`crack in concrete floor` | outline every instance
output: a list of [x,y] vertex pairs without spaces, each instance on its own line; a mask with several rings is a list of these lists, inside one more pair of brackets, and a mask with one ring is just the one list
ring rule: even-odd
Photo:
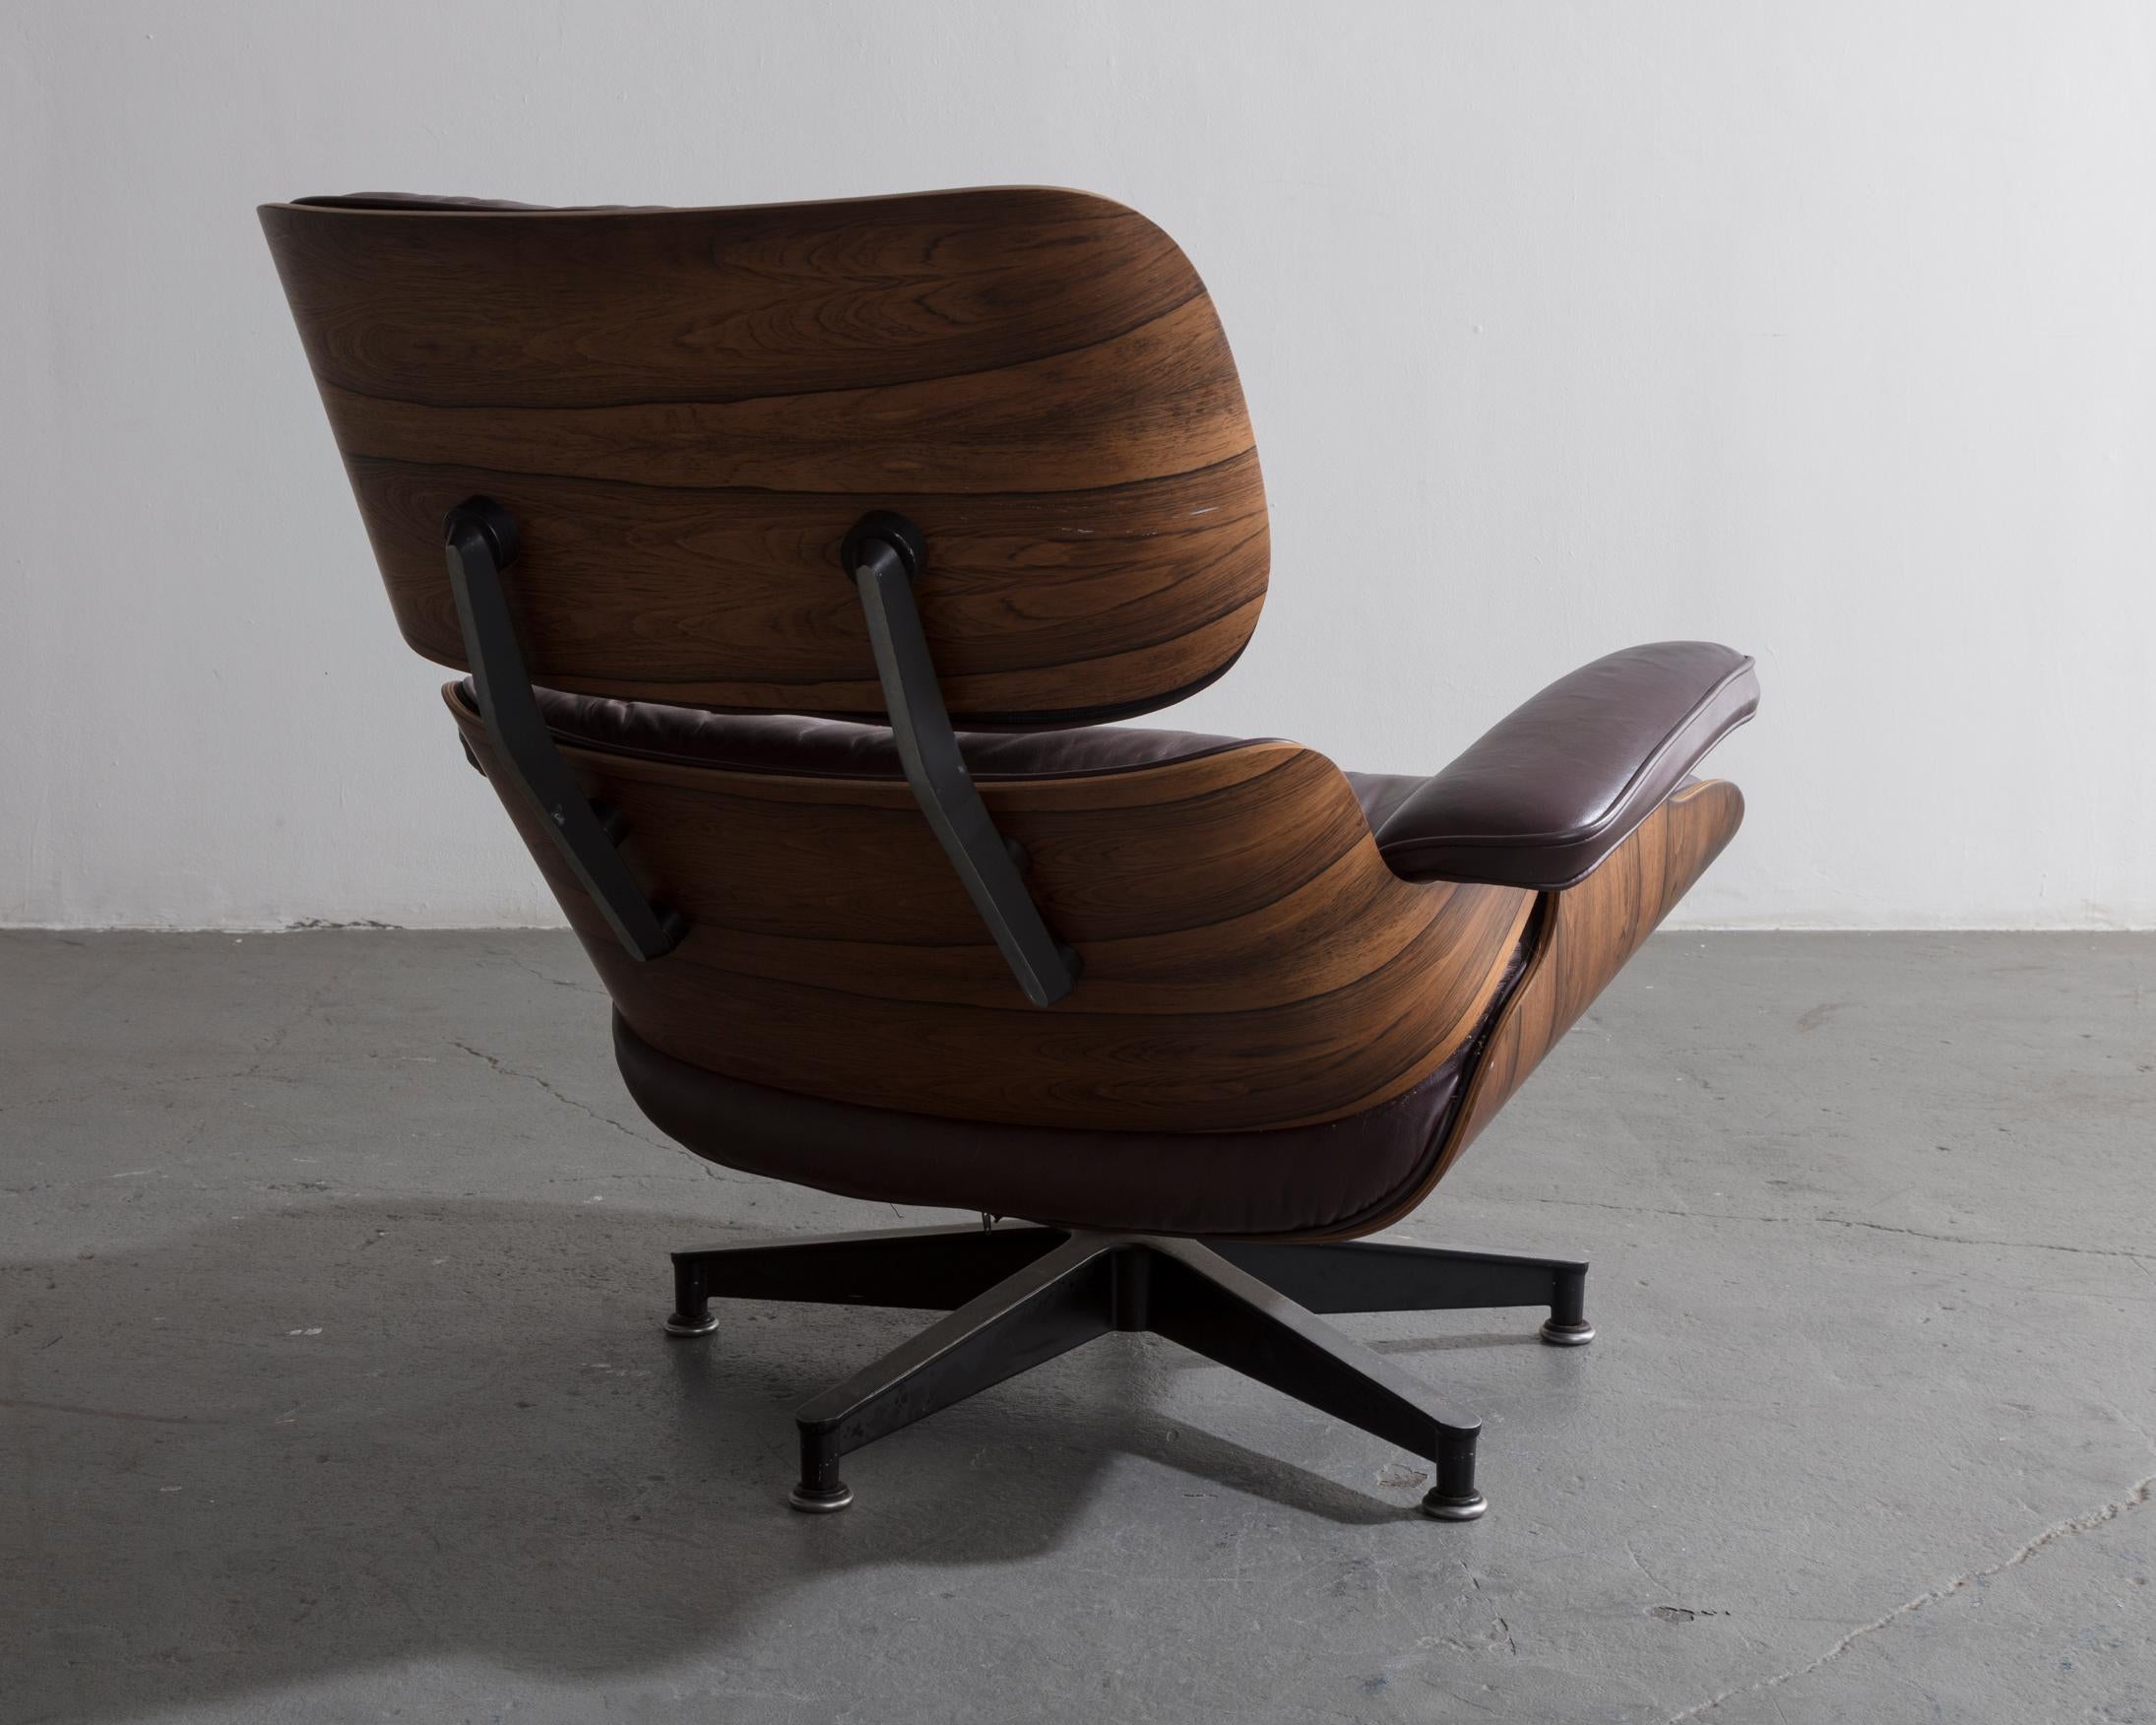
[[1886,1233],[1941,1243],[2001,1249],[2045,1250],[2096,1257],[2125,1259],[2146,1271],[2145,1255],[2122,1248],[2079,1246],[2055,1242],[2011,1240],[1956,1235],[1829,1215],[1760,1215],[1642,1206],[1530,1193],[1511,1201],[1695,1220],[1740,1222],[1773,1226],[1822,1225]]
[[[2150,1484],[2082,1515],[2148,1469],[2147,1257],[2111,1244],[2156,1233],[2148,1077],[2111,1080],[2149,1041],[2128,978],[2156,974],[2156,941],[1986,937],[1958,956],[1922,937],[1659,937],[1633,962],[1587,1053],[1560,1050],[1402,1238],[1593,1255],[1607,1344],[1560,1360],[1500,1318],[1370,1319],[1375,1347],[1448,1351],[1414,1369],[1488,1420],[1492,1515],[1460,1538],[1431,1538],[1382,1444],[1163,1347],[1075,1354],[861,1454],[862,1502],[847,1524],[805,1530],[780,1506],[797,1393],[919,1327],[911,1315],[744,1309],[722,1349],[656,1339],[663,1257],[688,1232],[818,1233],[880,1225],[892,1212],[692,1163],[629,1111],[568,935],[6,936],[0,1005],[9,1252],[1,1428],[20,1492],[0,1494],[0,1544],[31,1552],[40,1586],[0,1619],[1,1715],[261,1725],[405,1709],[416,1717],[657,1717],[691,1695],[707,1715],[816,1725],[874,1694],[878,1718],[992,1725],[1027,1716],[1397,1725],[1450,1715],[1646,1725],[1945,1716],[1997,1725],[2147,1711]],[[1980,1073],[1932,1034],[1947,1010],[1999,1054]],[[505,1528],[535,1560],[513,1596],[497,1586]],[[1799,1009],[1855,995],[1868,1007],[1795,1036]],[[1086,1673],[1088,1688],[1051,1700],[1041,1671]],[[1979,960],[2001,951],[2033,962],[1996,983]],[[294,1591],[337,1607],[283,1621]]]
[[452,1039],[451,1046],[486,1064],[498,1075],[532,1084],[558,1103],[642,1144],[667,1152],[671,1155],[689,1157],[709,1179],[721,1182],[740,1182],[741,1177],[703,1158],[670,1141],[646,1134],[566,1094],[544,1077],[509,1065],[498,1056],[466,1043]]
[[1670,1716],[1666,1725],[1674,1725],[1704,1716],[1733,1699],[1772,1691],[1815,1672],[1849,1652],[1857,1643],[1942,1600],[2022,1564],[2056,1541],[2094,1531],[2125,1513],[2146,1506],[2156,1486],[2156,1474],[2141,1479],[2123,1500],[2108,1502],[2090,1513],[2050,1526],[1997,1564],[1961,1574],[1922,1593],[1880,1617],[1847,1632],[1818,1657],[1802,1666],[1729,1690]]

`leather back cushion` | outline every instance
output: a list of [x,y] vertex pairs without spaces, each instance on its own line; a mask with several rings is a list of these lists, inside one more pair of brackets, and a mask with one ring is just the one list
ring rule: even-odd
[[1226,670],[1253,629],[1267,581],[1267,517],[1251,433],[1231,352],[1203,285],[1174,241],[1132,210],[1080,192],[1016,188],[762,208],[548,210],[379,194],[266,206],[261,218],[404,635],[425,657],[466,668],[440,548],[444,511],[470,494],[491,495],[518,518],[524,551],[509,584],[534,680],[570,690],[741,710],[882,716],[859,602],[837,556],[846,530],[868,509],[899,509],[918,523],[930,545],[919,597],[949,708],[963,722],[1043,727],[1095,722],[1166,705]]

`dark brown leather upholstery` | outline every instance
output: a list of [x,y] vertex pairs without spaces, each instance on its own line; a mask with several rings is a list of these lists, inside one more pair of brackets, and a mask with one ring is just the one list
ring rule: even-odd
[[[1752,660],[1709,643],[1674,642],[1638,647],[1607,656],[1554,683],[1517,709],[1437,775],[1345,774],[1390,867],[1405,878],[1471,880],[1550,890],[1575,883],[1600,863],[1725,735],[1756,710],[1757,688]],[[539,689],[540,711],[556,735],[583,746],[686,764],[803,775],[898,777],[902,771],[891,732],[882,727],[807,717],[741,715]],[[1063,777],[1160,764],[1241,746],[1243,739],[1188,732],[1095,726],[1026,734],[961,733],[962,752],[978,780]],[[474,713],[478,707],[468,678],[458,692]]]
[[[742,715],[537,689],[539,712],[556,735],[581,746],[694,765],[799,775],[898,778],[903,772],[891,731],[885,727],[813,717]],[[1034,733],[959,733],[968,770],[978,779],[1062,777],[1155,765],[1241,746],[1242,739],[1194,733],[1101,726]],[[470,678],[457,686],[461,699],[475,714],[479,709]]]
[[1526,965],[1527,942],[1514,953],[1484,1027],[1436,1071],[1400,1097],[1345,1118],[1298,1127],[1220,1133],[1121,1132],[994,1124],[853,1106],[743,1082],[672,1058],[644,1043],[615,1013],[613,1025],[617,1063],[631,1096],[648,1118],[678,1143],[719,1164],[863,1199],[965,1209],[1085,1228],[1211,1237],[1346,1234],[1418,1186],[1441,1149],[1460,1096],[1462,1075]]
[[1374,833],[1400,804],[1428,782],[1426,775],[1378,775],[1349,771],[1344,774]]
[[593,205],[589,206],[550,206],[469,196],[381,192],[311,196],[293,200],[295,204],[307,207],[419,213],[438,211],[446,213],[500,212],[545,213],[581,213],[659,208],[655,206]]
[[1493,727],[1449,765],[1416,787],[1398,779],[1365,779],[1358,786],[1387,862],[1405,878],[1474,881],[1553,890],[1573,884],[1591,872],[1675,788],[1712,747],[1756,711],[1758,688],[1752,659],[1711,642],[1654,643],[1608,655],[1552,683]]

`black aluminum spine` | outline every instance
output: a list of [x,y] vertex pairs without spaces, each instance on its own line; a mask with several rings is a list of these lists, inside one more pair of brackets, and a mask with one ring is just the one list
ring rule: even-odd
[[671,951],[686,931],[680,915],[647,900],[617,849],[626,829],[618,811],[586,799],[562,758],[538,705],[501,576],[519,552],[516,523],[507,510],[487,497],[472,497],[449,511],[444,526],[446,564],[482,723],[501,766],[539,812],[561,856],[632,958],[652,960]]
[[910,521],[888,511],[865,515],[847,536],[841,553],[859,594],[888,718],[908,785],[1019,986],[1034,1005],[1046,1008],[1071,993],[1081,967],[1078,955],[1051,934],[1023,878],[1024,852],[999,833],[969,773],[939,684],[913,587],[925,561],[925,541]]

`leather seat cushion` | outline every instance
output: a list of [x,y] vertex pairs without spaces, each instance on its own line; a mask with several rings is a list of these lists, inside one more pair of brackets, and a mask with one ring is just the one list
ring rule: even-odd
[[727,1077],[672,1058],[644,1043],[617,1014],[613,1034],[619,1070],[634,1101],[653,1123],[691,1151],[724,1166],[862,1199],[977,1211],[1083,1228],[1203,1237],[1354,1234],[1421,1181],[1441,1148],[1459,1099],[1466,1048],[1403,1096],[1346,1118],[1314,1125],[1224,1133],[1122,1132],[1006,1125],[916,1115],[827,1101]]
[[[1483,881],[1547,891],[1574,884],[1603,862],[1723,737],[1754,713],[1759,694],[1752,660],[1710,642],[1664,642],[1614,653],[1559,679],[1509,715],[1440,772],[1428,775],[1344,774],[1389,867],[1405,879]],[[743,715],[540,689],[534,694],[554,735],[584,747],[697,765],[798,775],[900,777],[902,769],[892,733],[884,727],[817,717]],[[1062,777],[1128,770],[1246,746],[1246,740],[1199,733],[1106,725],[1021,733],[961,732],[958,740],[969,771],[979,780]],[[457,690],[468,709],[478,710],[469,678]]]
[[[534,691],[542,716],[554,735],[579,746],[687,764],[802,775],[900,777],[903,773],[891,732],[885,728],[844,721],[797,716],[740,715],[538,689]],[[959,733],[962,754],[976,780],[1069,776],[1160,764],[1240,746],[1244,740],[1215,735],[1120,726],[1099,726],[1022,734]],[[1387,814],[1426,782],[1422,777],[1350,773],[1344,775],[1374,832]],[[471,712],[479,710],[470,678],[457,684],[458,697]]]
[[[897,778],[904,775],[892,732],[882,726],[793,715],[745,715],[538,689],[534,691],[542,717],[555,735],[583,747],[700,766],[793,775]],[[1019,733],[960,732],[959,740],[968,769],[977,780],[1068,776],[1111,772],[1199,756],[1245,745],[1242,739],[1203,734],[1120,726]],[[457,686],[466,707],[478,711],[474,687],[468,678]]]

